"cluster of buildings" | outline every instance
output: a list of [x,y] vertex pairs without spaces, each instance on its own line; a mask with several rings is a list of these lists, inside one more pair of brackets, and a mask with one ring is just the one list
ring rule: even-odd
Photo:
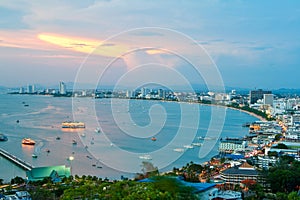
[[[269,169],[276,165],[282,155],[287,155],[292,157],[296,160],[300,161],[300,99],[296,97],[290,98],[285,97],[279,98],[272,94],[271,91],[255,90],[257,91],[251,91],[246,99],[248,100],[248,106],[271,115],[274,120],[270,121],[257,121],[245,124],[243,125],[249,128],[249,134],[241,138],[229,138],[221,139],[219,143],[219,158],[215,158],[206,163],[209,174],[206,169],[199,175],[199,179],[204,182],[208,179],[220,183],[221,187],[227,187],[227,189],[234,189],[234,186],[241,185],[245,187],[250,184],[259,183],[267,188],[266,181],[261,172]],[[226,100],[228,98],[222,98]]]

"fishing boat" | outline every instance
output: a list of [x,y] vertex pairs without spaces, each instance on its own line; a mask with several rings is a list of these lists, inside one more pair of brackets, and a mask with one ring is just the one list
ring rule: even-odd
[[29,138],[25,138],[22,140],[22,144],[25,145],[35,145],[35,141]]

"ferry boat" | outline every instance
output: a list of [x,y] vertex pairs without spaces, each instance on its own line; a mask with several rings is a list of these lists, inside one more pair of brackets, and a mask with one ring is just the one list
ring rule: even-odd
[[62,128],[85,128],[85,123],[81,122],[67,121],[66,121],[62,123]]
[[22,144],[27,145],[35,145],[35,141],[29,138],[25,138],[22,140]]

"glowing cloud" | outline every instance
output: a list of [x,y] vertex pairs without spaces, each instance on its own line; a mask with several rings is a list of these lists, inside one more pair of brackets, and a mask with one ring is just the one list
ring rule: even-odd
[[112,57],[116,57],[121,55],[127,51],[129,49],[124,45],[111,44],[107,45],[102,41],[93,40],[81,38],[69,37],[56,35],[48,34],[39,34],[38,37],[41,40],[57,46],[65,48],[74,51],[85,53],[91,53],[103,56]]

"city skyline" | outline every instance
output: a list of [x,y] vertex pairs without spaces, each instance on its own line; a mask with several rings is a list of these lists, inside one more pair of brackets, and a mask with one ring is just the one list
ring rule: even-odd
[[[76,82],[77,71],[84,65],[89,69],[84,72],[85,80],[79,80],[83,83],[94,84],[98,77],[91,78],[96,71],[103,71],[107,63],[117,57],[116,61],[101,81],[102,84],[113,85],[126,73],[133,71],[134,67],[147,63],[159,63],[154,72],[139,72],[132,76],[130,80],[137,76],[142,79],[153,73],[161,74],[161,78],[169,78],[164,75],[171,69],[183,75],[193,84],[202,84],[206,82],[198,78],[191,67],[177,56],[171,55],[172,51],[184,52],[184,56],[197,57],[201,59],[203,55],[210,57],[217,67],[226,87],[257,88],[271,89],[282,88],[300,88],[297,84],[300,60],[299,56],[300,3],[293,1],[282,2],[278,1],[253,1],[249,2],[239,1],[192,1],[188,2],[178,1],[151,2],[143,1],[66,1],[62,2],[58,1],[29,2],[21,0],[15,1],[0,1],[1,16],[0,25],[1,86],[18,87],[29,84],[56,85],[59,81],[70,82]],[[205,55],[192,49],[193,44],[187,44],[185,40],[179,41],[177,35],[187,37],[204,48]],[[156,32],[144,27],[154,27],[161,28],[163,32]],[[172,76],[166,82],[171,85],[176,83],[176,79]],[[166,30],[176,33],[171,38]],[[130,54],[133,49],[140,48],[145,48]],[[94,55],[86,59],[90,52]],[[163,44],[161,48],[157,48],[159,43]]]

